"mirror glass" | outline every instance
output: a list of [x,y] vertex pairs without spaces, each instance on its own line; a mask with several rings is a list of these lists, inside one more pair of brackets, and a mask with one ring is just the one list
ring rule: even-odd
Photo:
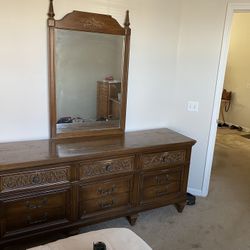
[[69,30],[55,29],[55,45],[56,105],[57,133],[62,133],[76,131],[116,128],[120,128],[121,94],[122,85],[121,87],[124,36],[97,33],[74,31]]

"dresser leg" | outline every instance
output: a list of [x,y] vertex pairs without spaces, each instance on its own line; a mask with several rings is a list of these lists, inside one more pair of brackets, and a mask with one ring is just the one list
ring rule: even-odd
[[175,203],[175,206],[178,212],[181,213],[182,213],[183,210],[186,204],[186,202],[181,202],[179,203]]
[[138,217],[138,214],[135,214],[127,216],[127,218],[131,226],[134,226]]

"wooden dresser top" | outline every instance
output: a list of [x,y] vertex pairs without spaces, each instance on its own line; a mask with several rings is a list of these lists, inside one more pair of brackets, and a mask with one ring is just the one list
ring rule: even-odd
[[187,137],[168,129],[164,128],[162,129],[158,129],[130,132],[126,132],[124,136],[89,138],[77,138],[54,140],[49,139],[47,140],[40,140],[4,143],[0,143],[0,171],[8,170],[22,167],[37,166],[44,164],[54,164],[62,162],[66,160],[71,161],[90,158],[94,156],[97,157],[101,157],[126,153],[126,154],[138,152],[165,147],[190,146],[194,145],[196,141],[188,137]]

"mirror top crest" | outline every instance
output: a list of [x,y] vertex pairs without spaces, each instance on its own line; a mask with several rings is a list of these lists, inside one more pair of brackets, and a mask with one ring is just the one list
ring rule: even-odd
[[129,32],[130,28],[129,11],[126,11],[126,16],[124,24],[124,27],[121,26],[116,19],[115,19],[110,15],[101,14],[79,11],[74,10],[70,13],[66,14],[63,18],[59,20],[55,20],[55,14],[53,4],[53,0],[50,0],[49,10],[48,15],[48,26],[54,27],[60,29],[76,30],[81,31],[99,33],[118,35],[125,35]]

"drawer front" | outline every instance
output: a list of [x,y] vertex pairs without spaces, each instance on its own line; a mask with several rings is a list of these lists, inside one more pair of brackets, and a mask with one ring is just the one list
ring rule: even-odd
[[89,200],[81,202],[80,208],[80,212],[81,216],[84,216],[93,213],[107,211],[117,208],[130,206],[130,197],[129,193],[121,193],[123,194],[109,196],[99,199]]
[[109,196],[116,194],[126,193],[129,192],[131,183],[130,179],[126,178],[125,180],[124,178],[114,181],[112,180],[104,181],[81,187],[80,196],[80,200],[85,200],[96,199]]
[[70,203],[69,196],[69,190],[58,193],[41,195],[34,198],[27,198],[19,200],[5,201],[3,202],[4,210],[5,227],[5,231],[8,232],[26,228],[42,224],[47,223],[55,222],[59,220],[64,220],[69,218]]
[[149,154],[144,154],[142,157],[142,168],[145,169],[151,169],[157,167],[174,165],[183,164],[185,161],[186,151],[184,150],[176,150],[178,151],[173,151],[161,152]]
[[170,194],[179,193],[181,189],[181,183],[179,182],[172,182],[165,185],[161,185],[155,186],[150,187],[143,190],[143,199],[144,201],[148,200],[164,198],[168,198]]
[[86,163],[80,163],[80,179],[87,179],[100,176],[107,176],[105,175],[124,173],[133,171],[134,159],[134,157],[126,157],[122,158],[114,159],[97,161]]
[[48,169],[44,169],[29,171],[24,171],[16,173],[5,174],[0,176],[1,181],[0,182],[1,188],[1,192],[5,192],[30,188],[41,186],[49,185],[53,184],[66,183],[70,181],[70,166],[64,166],[62,167],[57,167]]
[[163,170],[163,171],[158,172],[157,174],[151,175],[145,175],[143,179],[143,187],[144,189],[148,187],[162,185],[166,185],[173,182],[180,182],[181,180],[181,171],[172,172]]
[[133,184],[133,175],[129,175],[124,177],[104,180],[81,186],[80,189],[80,215],[81,217],[100,212],[100,213],[114,209],[119,209],[126,208],[131,206],[131,196],[133,187],[132,182]]

